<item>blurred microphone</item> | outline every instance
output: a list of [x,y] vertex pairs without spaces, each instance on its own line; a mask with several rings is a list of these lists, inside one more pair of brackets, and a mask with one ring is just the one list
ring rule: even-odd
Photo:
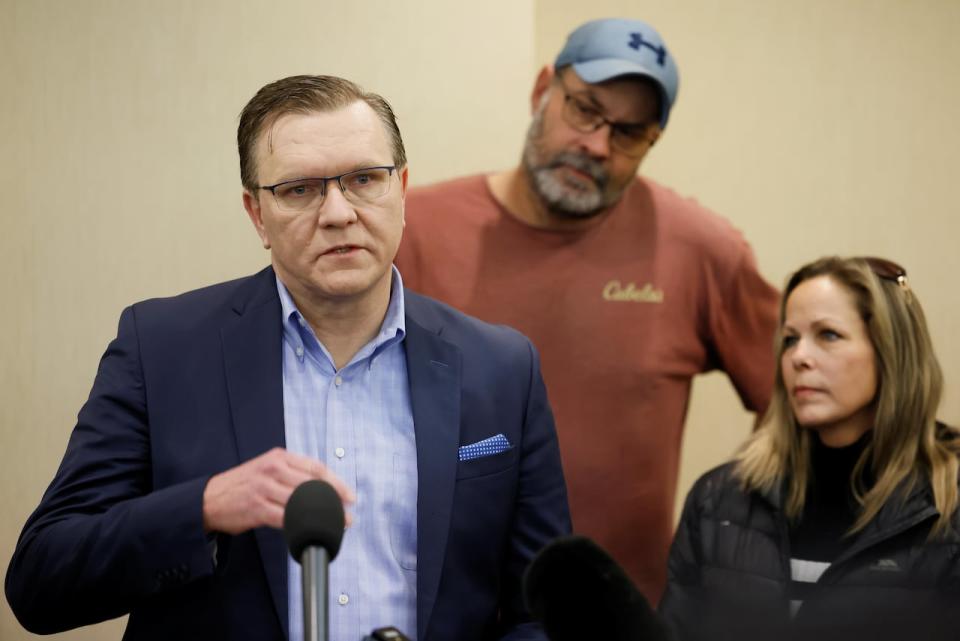
[[668,641],[673,638],[665,625],[621,568],[606,552],[590,539],[582,536],[569,536],[556,539],[539,552],[524,575],[524,598],[528,609],[536,620],[540,622],[551,641]]
[[378,628],[372,631],[370,635],[364,637],[363,641],[412,641],[396,628],[391,626],[390,627]]
[[291,555],[302,567],[302,585],[304,624],[304,640],[309,641],[327,641],[329,633],[327,610],[328,586],[328,566],[338,553],[344,532],[345,516],[341,499],[330,484],[319,480],[310,480],[299,485],[291,495],[284,512],[283,533]]

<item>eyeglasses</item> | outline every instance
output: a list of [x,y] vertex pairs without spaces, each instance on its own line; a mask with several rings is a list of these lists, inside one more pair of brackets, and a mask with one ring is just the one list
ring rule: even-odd
[[594,105],[572,94],[561,79],[560,84],[564,93],[564,100],[562,115],[565,122],[575,129],[583,133],[592,133],[607,124],[610,128],[610,144],[619,151],[630,157],[640,157],[656,140],[656,132],[651,132],[651,128],[654,123],[629,123],[610,121]]
[[335,176],[299,179],[281,182],[270,186],[260,186],[259,189],[270,191],[273,195],[279,210],[289,213],[298,213],[306,211],[316,211],[323,203],[327,190],[327,181],[336,181],[346,199],[356,204],[368,203],[386,194],[390,188],[392,174],[398,168],[395,166],[380,166],[360,169]]
[[897,263],[883,258],[875,257],[862,257],[876,276],[885,280],[894,282],[904,289],[909,291],[909,286],[907,282],[907,274],[905,269]]

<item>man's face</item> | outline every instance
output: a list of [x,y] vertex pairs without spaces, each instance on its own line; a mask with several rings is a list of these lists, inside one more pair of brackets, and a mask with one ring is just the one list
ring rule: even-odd
[[[647,83],[626,77],[594,85],[587,84],[570,68],[560,71],[558,81],[551,75],[545,78],[542,74],[534,93],[536,105],[524,148],[523,163],[532,187],[548,210],[559,217],[582,218],[597,214],[617,202],[635,175],[641,161],[648,151],[649,145],[631,156],[611,145],[609,125],[605,124],[590,132],[583,132],[572,126],[564,116],[564,110],[580,106],[592,109],[608,121],[619,123],[656,123],[659,118],[659,97],[655,89]],[[649,124],[651,145],[660,130],[656,124]]]
[[[327,181],[325,196],[319,206],[299,212],[285,211],[269,191],[261,190],[253,194],[244,192],[244,205],[265,246],[271,250],[272,263],[280,279],[297,299],[307,299],[319,303],[360,299],[390,290],[390,267],[399,245],[404,224],[404,204],[407,170],[403,168],[392,173],[388,190],[383,195],[365,202],[347,200],[335,180]],[[260,185],[271,185],[296,179],[332,176],[364,168],[393,165],[391,146],[381,121],[366,103],[357,102],[335,111],[283,115],[261,133],[256,145],[257,178]]]

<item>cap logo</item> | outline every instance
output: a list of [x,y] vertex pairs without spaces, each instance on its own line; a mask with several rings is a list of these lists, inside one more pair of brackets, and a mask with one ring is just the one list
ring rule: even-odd
[[666,50],[662,45],[656,46],[650,42],[644,41],[642,34],[638,32],[629,33],[631,40],[627,45],[635,50],[640,51],[641,47],[647,47],[657,54],[657,63],[661,66],[665,65]]

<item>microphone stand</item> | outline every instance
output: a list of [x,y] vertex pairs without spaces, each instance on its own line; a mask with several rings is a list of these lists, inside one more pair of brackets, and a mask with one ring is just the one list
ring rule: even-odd
[[328,573],[329,557],[326,549],[320,546],[313,545],[305,547],[301,558],[302,576],[302,589],[304,624],[304,641],[328,641],[329,635],[329,625],[327,607],[328,589]]

